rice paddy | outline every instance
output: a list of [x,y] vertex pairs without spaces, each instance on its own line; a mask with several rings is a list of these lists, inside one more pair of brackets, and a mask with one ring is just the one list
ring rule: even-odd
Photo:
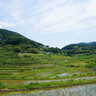
[[[90,55],[89,57],[85,55],[82,57],[81,55],[79,58],[75,56],[66,56],[59,54],[33,54],[23,53],[17,54],[9,51],[5,51],[1,49],[0,50],[2,51],[0,55],[0,82],[2,85],[2,86],[0,85],[0,89],[6,90],[15,89],[21,89],[25,88],[28,89],[43,88],[41,89],[46,88],[51,87],[49,88],[56,87],[66,85],[68,84],[68,86],[72,84],[78,84],[86,81],[90,83],[93,78],[95,83],[96,80],[96,71],[89,69],[91,68],[86,67],[88,59],[89,61],[93,60],[96,56],[96,55],[92,56]],[[19,93],[17,92],[5,94],[1,92],[0,95],[3,96],[95,96],[94,93],[95,95],[96,87],[94,83],[91,87],[89,87],[90,85],[79,86],[66,88],[62,88],[46,90],[39,90],[28,92],[21,92]],[[89,89],[87,92],[87,86]],[[83,82],[83,79],[85,79],[85,81]],[[95,91],[91,91],[94,89]],[[89,92],[90,89],[91,90],[90,93]],[[82,82],[80,81],[81,79],[82,81]],[[78,81],[75,81],[76,80]],[[90,81],[87,81],[88,80]],[[86,91],[83,91],[84,90]]]
[[16,92],[4,94],[1,96],[96,96],[96,84],[90,84],[92,85],[88,85],[76,86],[64,88],[53,89],[45,90],[37,90],[31,91],[21,92],[17,92],[16,94]]

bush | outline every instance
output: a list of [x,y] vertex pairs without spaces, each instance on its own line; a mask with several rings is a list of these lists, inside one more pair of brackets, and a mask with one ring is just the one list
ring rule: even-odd
[[0,83],[0,89],[2,89],[6,88],[5,84],[1,82]]
[[38,54],[40,52],[36,49],[32,48],[28,48],[27,50],[29,53],[33,53]]
[[77,67],[74,65],[66,65],[66,67]]
[[73,74],[72,76],[77,76],[77,74]]
[[21,47],[17,46],[16,47],[15,46],[13,50],[15,51],[13,52],[21,52]]

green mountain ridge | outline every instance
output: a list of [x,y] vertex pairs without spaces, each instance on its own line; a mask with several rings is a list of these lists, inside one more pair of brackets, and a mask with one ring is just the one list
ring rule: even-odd
[[87,53],[96,53],[96,42],[92,42],[88,43],[81,43],[71,44],[66,46],[61,49],[63,51],[65,51],[69,54],[74,54]]
[[[73,81],[72,78],[77,78],[91,76],[96,76],[96,42],[86,43],[81,43],[68,45],[61,49],[52,47],[46,46],[42,44],[26,38],[18,33],[11,31],[6,30],[4,29],[0,29],[0,52],[0,79],[6,86],[5,88],[12,88],[12,89],[20,87],[18,88],[23,88],[19,85],[22,83],[23,84],[25,82],[19,81],[20,80],[44,80],[57,79],[71,79],[71,83]],[[20,82],[17,87],[18,84],[11,80],[15,80]],[[10,82],[9,87],[6,87],[9,85],[6,85]],[[47,84],[47,81],[46,83],[49,87],[51,86]],[[1,89],[4,87],[0,86]],[[13,84],[13,83],[16,84],[16,86],[14,85]],[[6,83],[5,82],[4,80],[6,80]],[[12,82],[7,81],[9,80]]]
[[29,39],[18,33],[4,29],[0,29],[0,46],[6,46],[3,48],[7,48],[5,49],[12,51],[10,50],[14,50],[13,46],[14,47],[14,46],[17,48],[15,48],[17,51],[18,52],[24,52],[35,53],[44,52],[48,54],[55,53],[59,53],[62,51],[58,48],[50,47],[37,42]]
[[[85,43],[85,42],[75,44],[71,44],[66,46],[61,49],[60,49],[56,47],[57,48],[46,46],[44,45],[35,41],[29,39],[18,33],[4,29],[0,29],[0,46],[10,45],[14,46],[18,46],[21,47],[22,50],[26,50],[28,49],[28,52],[33,52],[33,49],[32,48],[45,52],[58,53],[64,53],[68,55],[72,54],[76,54],[89,53],[96,53],[96,42]],[[25,52],[27,51],[23,51]]]
[[43,46],[43,44],[39,43],[29,39],[18,33],[4,29],[0,29],[0,41],[1,39],[0,44],[5,45],[18,45],[23,44],[32,45],[36,48],[40,47],[38,46]]
[[96,42],[94,41],[95,42],[90,42],[88,43],[84,42],[72,44],[66,45],[66,46],[62,48],[62,50],[65,49],[73,49],[74,46],[82,47],[89,46],[96,46]]

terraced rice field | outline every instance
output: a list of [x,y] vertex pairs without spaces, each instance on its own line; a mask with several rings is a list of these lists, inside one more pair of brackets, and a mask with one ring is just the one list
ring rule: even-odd
[[96,84],[90,84],[92,85],[88,85],[76,86],[64,88],[53,89],[45,90],[36,90],[32,91],[20,92],[15,93],[17,92],[10,93],[2,94],[0,95],[2,96],[96,96]]

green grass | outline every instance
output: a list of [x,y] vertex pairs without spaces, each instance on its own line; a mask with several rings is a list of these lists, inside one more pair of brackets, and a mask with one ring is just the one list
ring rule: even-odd
[[66,73],[69,74],[80,74],[89,73],[93,72],[91,73],[95,73],[95,71],[88,69],[90,68],[85,68],[81,67],[80,68],[76,68]]
[[[69,79],[81,77],[85,77],[96,76],[96,71],[90,70],[91,69],[85,66],[87,65],[91,62],[95,63],[96,55],[90,55],[86,56],[86,55],[75,56],[69,57],[71,56],[65,56],[58,54],[37,54],[25,53],[17,54],[12,51],[7,51],[4,49],[0,48],[0,79],[1,89],[6,88],[12,89],[21,88],[19,89],[25,88],[29,88],[27,89],[34,88],[41,88],[50,87],[61,86],[65,85],[78,84],[86,82],[92,82],[89,80],[90,81],[85,80],[81,81],[73,81],[75,80],[58,82],[43,83],[39,84],[40,83],[32,83],[28,85],[24,85],[24,81],[25,82],[29,80],[39,80],[47,79],[45,80],[52,79],[67,79],[67,78]],[[69,75],[70,76],[65,76],[59,77],[58,75],[62,74],[65,73]],[[96,79],[92,80],[95,81]],[[6,87],[7,86],[9,87]]]
[[58,81],[46,82],[40,83],[36,82],[32,82],[29,84],[24,84],[10,85],[8,86],[7,84],[7,86],[2,83],[0,83],[1,85],[2,90],[3,88],[12,89],[35,89],[48,88],[59,87],[66,86],[77,85],[84,84],[88,83],[86,84],[90,83],[88,84],[92,83],[96,83],[96,77],[95,79],[87,80],[88,79],[78,80],[73,80],[73,79],[65,81]]
[[[91,70],[85,65],[89,64],[86,62],[94,61],[96,57],[96,55],[87,55],[89,56],[84,55],[72,56],[73,57],[67,56],[66,56],[59,54],[42,54],[44,53],[39,54],[23,53],[19,54],[15,53],[12,51],[7,51],[6,49],[2,49],[2,47],[0,47],[0,75],[0,79],[10,79],[14,80],[19,79],[17,80],[24,79],[26,80],[31,79],[51,79],[66,78],[70,78],[73,76],[66,76],[60,77],[56,76],[65,73],[71,75],[78,74],[82,74],[82,76],[91,76],[86,73],[94,73],[96,72]],[[80,75],[76,76],[79,77],[79,76]]]
[[0,89],[2,89],[6,88],[5,84],[2,82],[0,82]]
[[59,81],[49,82],[45,83],[47,82],[39,83],[38,82],[34,83],[32,81],[32,83],[25,85],[25,88],[29,89],[38,88],[46,88],[50,87],[48,88],[52,87],[63,86],[69,85],[70,87],[70,85],[81,84],[85,83],[96,82],[96,77],[95,79],[89,80],[83,79],[85,80],[73,80],[73,79],[65,81],[61,81],[57,82]]

